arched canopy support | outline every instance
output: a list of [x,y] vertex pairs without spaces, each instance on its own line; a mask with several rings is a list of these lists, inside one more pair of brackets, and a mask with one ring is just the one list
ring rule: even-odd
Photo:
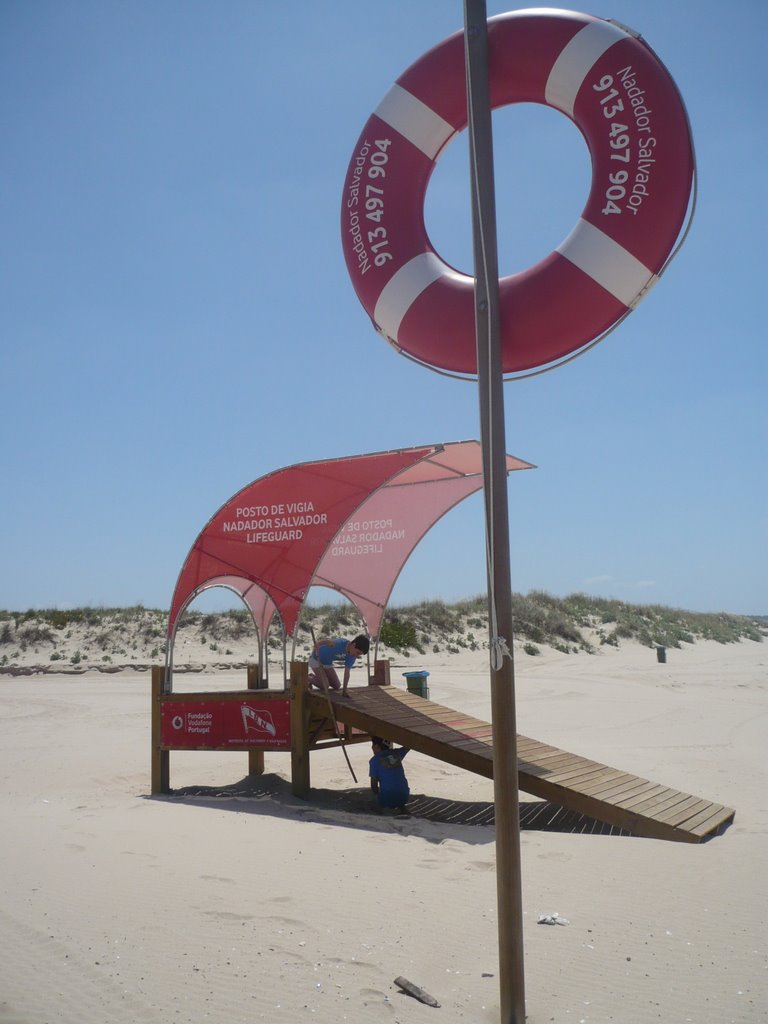
[[250,581],[234,575],[212,577],[197,586],[185,599],[173,621],[172,628],[169,621],[168,638],[166,649],[166,671],[173,672],[173,655],[177,630],[182,615],[197,597],[216,586],[226,589],[236,594],[243,602],[249,611],[256,630],[259,656],[259,662],[263,667],[266,656],[266,643],[270,627],[276,612],[274,603],[269,596],[255,584]]

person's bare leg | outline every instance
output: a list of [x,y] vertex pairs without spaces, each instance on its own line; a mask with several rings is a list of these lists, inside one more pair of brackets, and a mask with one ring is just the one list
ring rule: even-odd
[[309,678],[310,687],[315,687],[326,692],[330,690],[338,690],[342,687],[335,669],[321,665],[318,665],[313,674]]
[[326,667],[325,670],[330,689],[337,691],[341,689],[342,685],[337,673],[333,667]]
[[309,688],[314,688],[325,692],[327,689],[327,685],[325,675],[322,666],[317,666],[308,678]]

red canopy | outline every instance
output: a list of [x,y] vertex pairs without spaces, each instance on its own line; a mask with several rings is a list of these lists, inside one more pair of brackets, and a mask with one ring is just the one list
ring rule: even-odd
[[[275,611],[279,613],[287,636],[294,633],[303,601],[312,585],[330,587],[345,595],[358,609],[372,637],[377,635],[390,593],[403,566],[423,535],[455,504],[482,487],[482,461],[479,441],[464,441],[301,464],[276,471],[249,484],[225,503],[206,525],[189,551],[174,592],[168,624],[169,652],[181,612],[198,594],[213,586],[224,586],[238,593],[249,608],[263,638]],[[507,455],[507,471],[532,468],[531,464]]]

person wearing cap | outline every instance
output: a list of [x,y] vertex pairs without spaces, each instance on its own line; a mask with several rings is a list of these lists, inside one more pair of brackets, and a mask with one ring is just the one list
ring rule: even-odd
[[389,741],[374,735],[371,739],[373,754],[369,762],[369,771],[371,791],[376,797],[380,807],[398,809],[403,812],[410,796],[409,786],[404,772],[402,761],[410,749],[403,747],[394,749]]
[[[343,638],[333,639],[320,639],[315,643],[308,662],[310,672],[309,685],[324,690],[341,690],[344,695],[347,691],[351,669],[357,658],[367,654],[369,649],[369,639],[363,634],[350,641]],[[334,667],[334,661],[344,661],[344,675],[342,684]]]

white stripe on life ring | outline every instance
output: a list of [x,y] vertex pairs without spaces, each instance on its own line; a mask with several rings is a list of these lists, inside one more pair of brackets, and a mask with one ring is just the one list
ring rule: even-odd
[[653,272],[621,245],[587,221],[581,219],[568,237],[557,247],[557,251],[629,308],[633,308],[658,279]]
[[373,113],[388,124],[421,150],[430,160],[434,160],[445,143],[455,132],[455,128],[419,99],[395,83]]
[[595,21],[588,24],[575,35],[562,50],[551,69],[546,85],[545,96],[547,104],[557,108],[573,119],[576,96],[585,78],[598,59],[617,41],[628,38],[627,33],[610,23],[603,21]]
[[474,282],[472,278],[455,271],[432,252],[425,252],[414,257],[400,268],[387,283],[380,293],[375,306],[373,318],[377,326],[386,337],[396,343],[401,322],[411,306],[423,291],[438,279],[443,278],[452,281]]

